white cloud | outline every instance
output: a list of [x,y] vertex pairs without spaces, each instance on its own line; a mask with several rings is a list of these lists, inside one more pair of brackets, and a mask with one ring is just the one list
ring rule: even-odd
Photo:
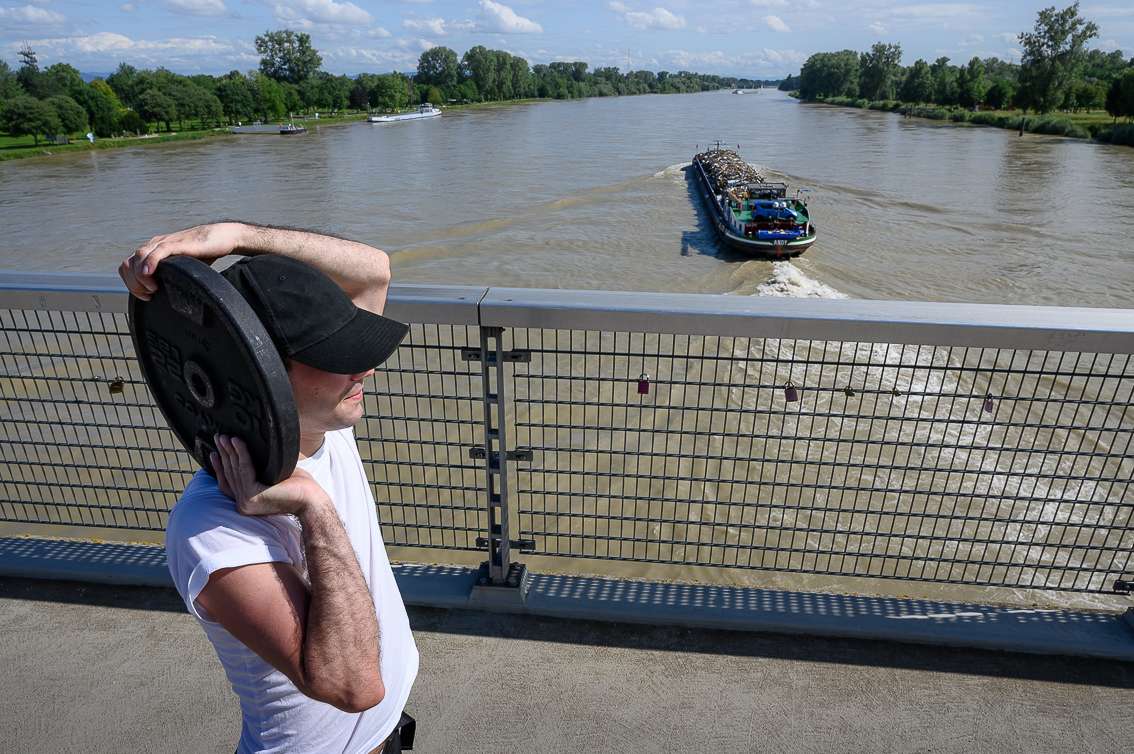
[[1085,17],[1089,18],[1124,17],[1134,17],[1134,7],[1126,4],[1121,6],[1089,6],[1082,9],[1081,14]]
[[408,29],[427,32],[440,36],[446,35],[445,20],[439,17],[430,19],[403,19],[403,26]]
[[[170,66],[177,70],[198,70],[214,66],[219,62],[234,66],[254,65],[259,59],[247,42],[235,42],[214,37],[176,37],[154,40],[134,39],[118,32],[100,32],[93,34],[29,40],[29,44],[41,54],[40,59],[60,59],[79,66],[111,64],[125,62],[144,67]],[[14,42],[8,47],[15,51],[20,45]]]
[[984,36],[978,33],[974,33],[969,35],[958,44],[962,48],[972,47],[984,44]]
[[637,29],[651,29],[674,30],[684,28],[686,24],[684,17],[675,14],[663,7],[657,7],[649,11],[632,11],[624,3],[616,1],[609,3],[608,7],[615,12],[620,13],[630,26]]
[[764,20],[768,27],[774,31],[782,33],[790,32],[791,30],[789,26],[779,17],[775,15],[769,15],[764,18]]
[[980,8],[976,5],[964,3],[925,3],[895,7],[888,10],[888,14],[897,17],[933,21],[943,21],[954,20],[959,17],[976,15],[980,13]]
[[342,25],[367,25],[373,19],[368,12],[351,2],[336,2],[336,0],[289,0],[285,2],[277,2],[273,7],[278,20],[287,23],[293,23],[305,27],[309,27],[319,24]]
[[419,57],[419,53],[405,49],[381,50],[368,47],[359,47],[348,46],[328,48],[320,51],[325,61],[380,70],[396,70],[407,71],[415,68]]
[[120,6],[120,10],[127,13],[133,12],[137,7],[132,3],[126,3]]
[[187,13],[192,15],[209,16],[215,16],[227,13],[227,8],[225,7],[224,0],[167,0],[166,5],[172,10]]
[[18,23],[34,25],[48,25],[59,24],[65,21],[65,16],[55,11],[37,7],[29,4],[20,7],[0,8],[0,18]]
[[714,69],[727,74],[750,75],[782,75],[787,68],[797,68],[808,57],[805,53],[794,50],[780,50],[766,48],[752,52],[738,54],[733,52],[671,50],[664,53],[665,58],[674,66],[681,69]]
[[788,0],[750,0],[751,5],[758,8],[782,8],[788,6]]
[[885,25],[881,22],[875,21],[870,24],[868,28],[870,31],[878,35],[883,35],[887,34],[887,29]]
[[543,28],[539,23],[518,15],[508,6],[489,0],[479,0],[481,22],[478,26],[479,30],[502,33],[543,33]]

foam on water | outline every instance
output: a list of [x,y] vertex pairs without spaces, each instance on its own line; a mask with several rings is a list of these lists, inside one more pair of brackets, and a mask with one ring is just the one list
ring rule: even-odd
[[758,286],[755,291],[756,295],[763,296],[806,298],[846,299],[847,295],[824,283],[809,277],[789,261],[784,260],[774,262],[771,276]]

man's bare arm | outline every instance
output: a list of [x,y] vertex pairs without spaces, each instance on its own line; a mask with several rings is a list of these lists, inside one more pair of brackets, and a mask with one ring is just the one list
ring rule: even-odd
[[286,481],[268,488],[256,481],[246,446],[240,440],[217,437],[218,452],[212,458],[220,490],[235,499],[238,511],[246,515],[295,514],[301,522],[310,586],[305,586],[292,566],[280,563],[257,564],[214,572],[196,600],[213,618],[263,659],[289,677],[304,694],[353,713],[379,704],[385,692],[380,670],[379,632],[375,607],[350,542],[330,498],[310,475],[298,468]]
[[166,235],[156,236],[141,246],[120,265],[119,272],[132,294],[147,300],[157,287],[153,274],[161,260],[172,255],[193,256],[209,263],[231,253],[251,255],[270,253],[281,254],[309,264],[331,277],[351,298],[358,307],[380,314],[384,309],[391,274],[389,258],[383,251],[365,244],[309,231],[228,221],[198,226]]
[[310,586],[306,587],[293,567],[283,563],[257,564],[214,572],[196,601],[230,633],[290,679],[303,694],[348,712],[359,712],[379,704],[386,694],[380,671],[380,645],[374,605],[342,525],[329,499],[325,504],[311,506],[301,519]]

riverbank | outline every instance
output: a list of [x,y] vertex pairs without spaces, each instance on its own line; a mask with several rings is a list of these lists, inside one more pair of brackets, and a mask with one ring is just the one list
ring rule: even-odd
[[[53,144],[41,139],[37,146],[32,136],[13,137],[0,134],[0,162],[24,158],[47,157],[86,151],[150,146],[178,142],[233,137],[229,126],[218,128],[202,128],[132,137],[97,138],[92,144],[80,135],[73,137],[69,144]],[[290,121],[307,126],[331,126],[364,121],[370,113],[358,112],[334,116],[296,118]],[[491,109],[517,105],[534,104],[550,100],[542,98],[528,98],[515,100],[443,105],[443,111]]]
[[[42,140],[36,145],[32,136],[13,137],[0,135],[0,161],[37,157],[48,157],[85,151],[134,147],[143,147],[178,142],[233,137],[229,126],[215,128],[199,128],[131,137],[114,137],[97,139],[92,143],[81,136],[74,136],[71,143],[63,145],[49,143]],[[368,115],[364,111],[331,116],[294,118],[291,122],[307,125],[336,125],[364,120]]]
[[947,107],[909,103],[893,100],[874,101],[845,97],[819,97],[805,101],[828,105],[899,113],[906,117],[915,117],[961,124],[980,125],[1038,134],[1063,136],[1068,138],[1091,139],[1105,143],[1134,146],[1134,124],[1114,123],[1112,117],[1101,111],[1061,114],[1057,116],[1046,115],[1030,115],[1020,111],[972,111],[957,107]]

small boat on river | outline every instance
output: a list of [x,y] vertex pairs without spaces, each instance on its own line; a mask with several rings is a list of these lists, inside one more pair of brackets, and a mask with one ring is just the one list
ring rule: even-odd
[[428,118],[440,116],[443,112],[429,103],[424,103],[414,112],[405,113],[394,115],[372,115],[367,118],[368,123],[385,123]]
[[787,183],[768,181],[734,151],[721,148],[718,141],[716,147],[695,155],[691,167],[722,241],[731,248],[752,255],[774,258],[794,257],[806,251],[816,241],[816,227],[811,221],[806,201],[799,189],[794,197],[788,197]]
[[283,135],[294,135],[306,133],[307,129],[303,126],[298,126],[292,123],[282,124],[268,124],[257,123],[250,125],[232,126],[230,132],[234,134],[260,134]]

